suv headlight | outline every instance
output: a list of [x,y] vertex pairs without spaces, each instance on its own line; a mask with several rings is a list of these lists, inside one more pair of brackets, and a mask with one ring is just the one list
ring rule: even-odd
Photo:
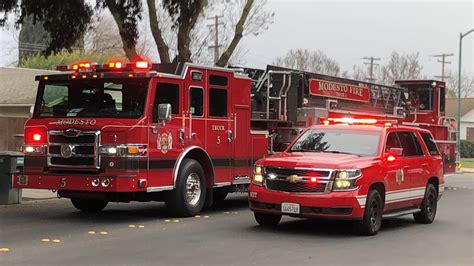
[[252,179],[252,183],[256,185],[262,186],[263,185],[263,181],[264,167],[262,166],[258,166],[257,164],[254,169],[254,174]]
[[335,176],[332,190],[335,191],[340,191],[351,190],[358,187],[354,184],[356,180],[357,179],[362,176],[361,170],[359,169],[351,169],[349,170],[338,170],[335,172]]

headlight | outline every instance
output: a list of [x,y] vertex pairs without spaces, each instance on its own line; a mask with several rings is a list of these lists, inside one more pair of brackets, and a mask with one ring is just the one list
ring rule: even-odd
[[25,155],[44,155],[46,150],[46,145],[23,145],[22,148],[22,150]]
[[263,182],[263,167],[261,166],[255,166],[253,180],[252,178],[252,183],[256,185],[262,186]]
[[336,171],[333,188],[332,190],[335,191],[339,191],[350,190],[358,187],[354,185],[354,184],[357,178],[361,177],[361,170],[357,169],[352,169],[350,170],[340,170]]
[[105,145],[100,147],[100,154],[104,156],[115,156],[128,157],[143,156],[147,154],[147,145]]

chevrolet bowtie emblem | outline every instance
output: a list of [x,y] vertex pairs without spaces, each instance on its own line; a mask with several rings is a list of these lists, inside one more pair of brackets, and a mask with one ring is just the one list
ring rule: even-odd
[[287,177],[286,180],[291,183],[295,183],[302,179],[302,178],[296,175],[291,175]]

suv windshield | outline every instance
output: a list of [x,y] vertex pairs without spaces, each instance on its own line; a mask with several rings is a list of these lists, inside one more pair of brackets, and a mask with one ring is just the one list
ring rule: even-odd
[[347,128],[341,129],[319,129],[311,129],[302,134],[290,149],[289,152],[316,152],[339,153],[343,153],[352,154],[360,156],[375,156],[377,153],[377,149],[379,145],[380,134],[376,132],[359,131],[349,130]]
[[106,80],[102,79],[86,80],[53,81],[41,82],[39,87],[38,98],[35,106],[34,117],[105,117],[128,118],[137,118],[143,115],[149,79],[144,78],[142,79],[110,79]]

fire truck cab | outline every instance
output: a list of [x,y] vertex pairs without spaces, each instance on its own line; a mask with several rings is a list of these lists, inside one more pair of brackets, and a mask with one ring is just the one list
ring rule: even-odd
[[432,223],[436,215],[437,201],[444,191],[443,162],[433,137],[429,131],[415,127],[401,126],[388,122],[377,125],[375,119],[351,119],[343,118],[324,120],[324,125],[313,126],[304,131],[284,152],[257,161],[249,193],[250,208],[254,211],[256,221],[263,226],[272,226],[277,225],[283,215],[297,217],[345,219],[357,220],[358,232],[365,235],[374,235],[379,231],[383,217],[392,217],[413,214],[416,221],[422,223]]

